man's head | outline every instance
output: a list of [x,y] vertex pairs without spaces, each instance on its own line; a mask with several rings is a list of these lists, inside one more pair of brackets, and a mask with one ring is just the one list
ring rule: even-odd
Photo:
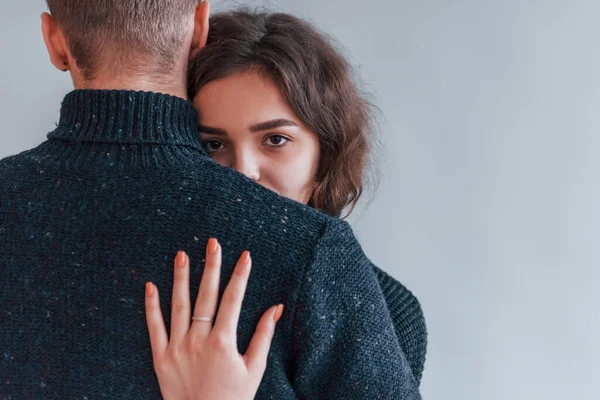
[[44,38],[53,64],[60,70],[71,70],[76,87],[95,80],[107,80],[110,76],[122,80],[134,77],[172,78],[183,82],[189,58],[195,56],[207,41],[209,4],[195,0],[46,0],[51,14],[43,13],[42,20]]

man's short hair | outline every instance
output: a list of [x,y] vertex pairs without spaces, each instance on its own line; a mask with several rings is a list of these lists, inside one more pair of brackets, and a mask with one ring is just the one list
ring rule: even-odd
[[50,13],[62,28],[70,50],[85,79],[93,79],[100,67],[107,63],[116,71],[140,68],[148,68],[147,72],[161,74],[171,72],[175,64],[175,58],[181,54],[184,38],[190,28],[189,21],[200,0],[47,0]]

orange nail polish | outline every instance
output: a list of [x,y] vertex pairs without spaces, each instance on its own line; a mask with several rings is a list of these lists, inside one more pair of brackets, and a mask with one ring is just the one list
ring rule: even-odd
[[151,297],[153,296],[154,288],[153,289],[153,284],[151,282],[147,282],[146,285],[146,296]]
[[278,322],[282,315],[284,307],[284,305],[280,304],[279,306],[278,304],[277,310],[274,317],[274,321],[277,322]]
[[208,249],[207,249],[209,254],[214,254],[217,252],[218,248],[218,243],[216,239],[212,238],[210,238],[208,244]]
[[244,251],[242,255],[241,260],[242,264],[248,264],[250,260],[250,252],[248,251]]
[[181,251],[180,250],[177,254],[177,255],[175,263],[176,267],[181,268],[185,267],[186,257],[186,256],[185,252]]

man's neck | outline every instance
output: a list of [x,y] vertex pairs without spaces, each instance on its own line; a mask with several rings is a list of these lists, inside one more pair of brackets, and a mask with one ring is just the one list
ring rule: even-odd
[[73,82],[76,89],[91,89],[114,90],[125,90],[151,92],[160,93],[187,99],[186,83],[185,78],[179,80],[173,77],[166,76],[162,77],[148,76],[142,76],[117,78],[113,77],[99,77],[93,80],[89,81],[80,80],[73,77]]

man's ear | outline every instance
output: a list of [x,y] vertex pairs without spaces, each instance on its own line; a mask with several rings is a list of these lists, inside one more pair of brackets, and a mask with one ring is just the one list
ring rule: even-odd
[[209,29],[209,23],[210,5],[208,0],[203,0],[196,9],[194,20],[194,30],[190,52],[190,60],[196,57],[205,46],[207,41]]
[[50,57],[51,62],[58,70],[65,71],[71,69],[68,50],[67,48],[66,41],[58,24],[54,18],[49,14],[44,12],[41,16],[42,22],[42,30],[44,41]]

